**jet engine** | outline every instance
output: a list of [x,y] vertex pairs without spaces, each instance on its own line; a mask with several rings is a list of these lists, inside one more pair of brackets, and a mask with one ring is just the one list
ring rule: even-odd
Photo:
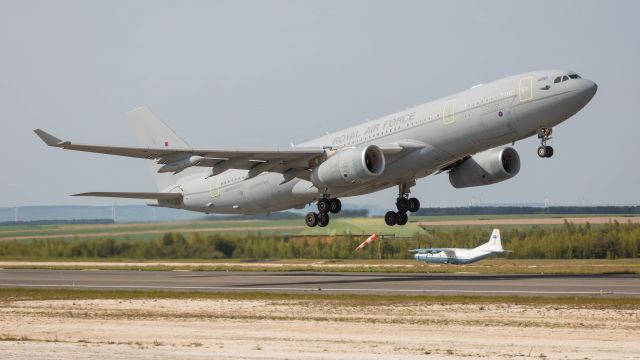
[[339,150],[332,155],[312,171],[311,176],[311,181],[317,188],[338,187],[354,184],[364,183],[382,174],[385,168],[385,158],[381,149],[375,145],[368,145],[366,146]]
[[493,184],[499,182],[512,178],[520,171],[520,159],[516,150],[510,147],[504,148],[495,148],[478,153],[465,160],[451,169],[449,176],[450,183],[456,188],[461,188]]

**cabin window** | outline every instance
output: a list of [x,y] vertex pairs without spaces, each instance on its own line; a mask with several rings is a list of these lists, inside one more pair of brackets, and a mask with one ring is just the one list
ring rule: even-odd
[[554,83],[558,83],[561,82],[561,77],[559,76],[554,79]]
[[565,76],[562,77],[562,82],[569,80],[569,77],[565,75]]

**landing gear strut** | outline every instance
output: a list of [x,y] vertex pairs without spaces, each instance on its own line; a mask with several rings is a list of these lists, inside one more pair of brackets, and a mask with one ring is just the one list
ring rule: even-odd
[[385,214],[385,222],[388,226],[401,225],[399,226],[405,225],[408,221],[408,217],[407,213],[408,211],[413,213],[418,211],[420,208],[420,201],[416,198],[409,198],[409,186],[406,184],[400,184],[399,187],[399,194],[396,203],[397,212],[390,211]]
[[326,227],[329,223],[330,219],[329,212],[334,213],[340,213],[342,205],[340,200],[336,198],[330,198],[324,197],[319,199],[317,203],[318,213],[310,212],[306,215],[305,220],[306,225],[310,227],[318,226],[322,227]]
[[552,128],[541,128],[537,130],[539,140],[541,144],[539,148],[538,146],[537,152],[538,156],[542,158],[549,158],[553,156],[554,151],[553,147],[546,145],[546,142],[551,139]]

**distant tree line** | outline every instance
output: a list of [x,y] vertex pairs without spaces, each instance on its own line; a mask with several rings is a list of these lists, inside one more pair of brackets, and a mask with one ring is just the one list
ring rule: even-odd
[[540,207],[499,206],[494,207],[490,206],[476,206],[471,207],[459,207],[437,208],[424,208],[418,211],[417,215],[426,216],[443,216],[466,215],[513,215],[536,214],[640,214],[640,206],[562,206]]
[[[190,233],[186,237],[178,233],[168,233],[157,239],[147,241],[141,240],[115,240],[110,238],[94,240],[81,240],[41,239],[30,241],[0,241],[0,257],[56,258],[108,258],[131,259],[346,259],[362,258],[405,259],[413,257],[409,249],[424,247],[474,247],[487,241],[490,235],[490,228],[463,227],[454,229],[431,228],[428,232],[407,238],[386,238],[359,252],[354,252],[354,248],[366,237],[355,235],[329,236],[299,236],[253,235],[241,237],[225,235],[202,235],[198,233]],[[609,259],[638,257],[640,246],[640,224],[614,222],[596,226],[566,223],[561,227],[531,227],[502,230],[503,247],[514,252],[506,254],[506,257],[528,259]]]
[[70,220],[42,220],[20,221],[12,221],[0,222],[0,226],[27,226],[50,225],[57,225],[80,224],[112,224],[114,223],[113,219],[72,219]]

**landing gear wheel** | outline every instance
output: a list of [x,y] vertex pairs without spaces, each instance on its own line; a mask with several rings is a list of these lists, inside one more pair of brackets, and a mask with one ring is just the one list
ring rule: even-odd
[[408,221],[408,215],[404,212],[400,212],[396,214],[396,221],[397,225],[401,226],[406,224]]
[[398,212],[406,212],[408,209],[410,204],[408,199],[404,197],[399,197],[396,202],[396,206],[398,210]]
[[340,200],[336,198],[330,200],[330,204],[329,209],[331,213],[339,213],[341,210],[342,205]]
[[540,140],[540,147],[538,147],[537,152],[538,156],[542,158],[548,158],[552,157],[554,152],[552,147],[546,145],[547,141],[551,139],[552,128],[541,128],[537,130],[538,136]]
[[388,211],[385,215],[385,222],[388,226],[392,226],[396,225],[397,221],[397,218],[396,213],[392,211]]
[[409,202],[408,209],[409,211],[413,213],[417,212],[420,208],[420,203],[418,199],[416,198],[411,198],[407,201]]
[[318,211],[325,214],[329,211],[330,207],[330,201],[326,198],[322,198],[318,200],[317,205]]
[[318,218],[317,214],[313,212],[309,212],[306,216],[305,219],[306,225],[310,227],[315,227],[318,223]]
[[329,224],[330,218],[329,220],[329,215],[325,213],[322,213],[318,214],[318,226],[321,227],[325,227]]
[[547,156],[547,147],[545,146],[541,146],[537,148],[537,153],[540,158],[546,158]]

